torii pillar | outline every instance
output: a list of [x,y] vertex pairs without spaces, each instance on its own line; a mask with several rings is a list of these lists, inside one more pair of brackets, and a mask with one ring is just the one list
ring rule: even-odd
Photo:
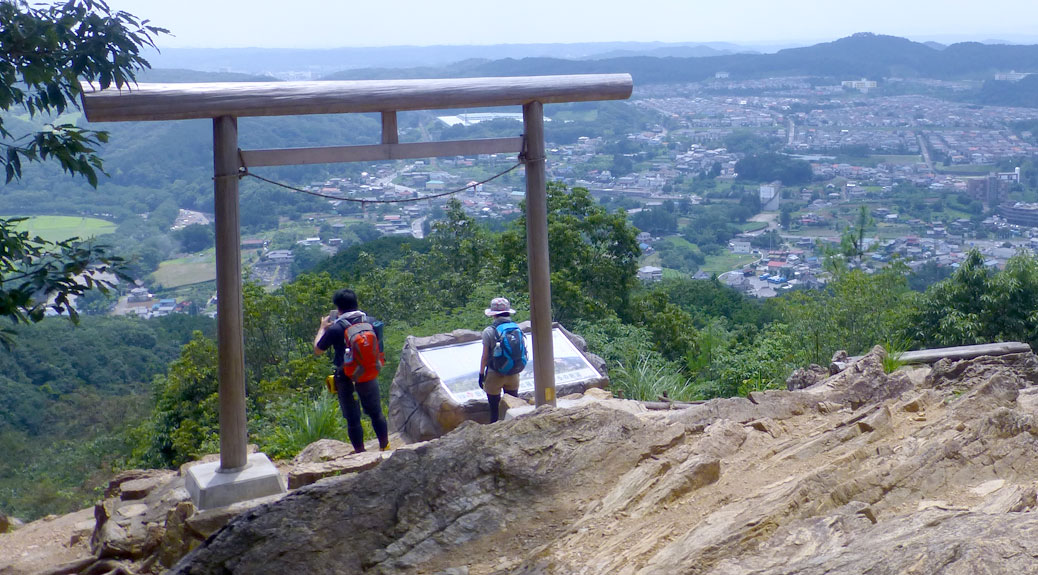
[[526,216],[531,329],[534,334],[541,337],[533,337],[533,354],[536,406],[547,405],[555,406],[555,380],[552,327],[550,273],[547,216],[546,164],[543,121],[543,106],[538,100],[523,105],[523,115],[526,147],[525,154],[526,184]]

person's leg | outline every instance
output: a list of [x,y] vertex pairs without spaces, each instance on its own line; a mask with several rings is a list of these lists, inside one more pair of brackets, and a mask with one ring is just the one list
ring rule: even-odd
[[490,423],[498,422],[499,416],[499,406],[501,399],[501,393],[492,395],[488,394],[488,401],[490,409]]
[[347,423],[347,434],[352,445],[357,452],[364,452],[363,429],[361,423],[361,411],[354,394],[354,383],[346,376],[336,375],[337,394],[342,414]]
[[484,383],[484,390],[487,395],[490,411],[490,423],[498,421],[500,416],[499,408],[501,397],[502,387],[505,382],[506,377],[497,373],[492,370],[488,370]]
[[382,412],[380,400],[380,390],[378,386],[377,380],[356,384],[357,393],[364,411],[371,420],[373,429],[378,439],[380,448],[384,450],[388,447],[389,443],[388,436],[388,425]]

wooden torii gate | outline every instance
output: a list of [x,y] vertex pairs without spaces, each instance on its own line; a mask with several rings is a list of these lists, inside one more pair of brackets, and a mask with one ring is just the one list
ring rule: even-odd
[[[530,304],[536,405],[555,405],[543,115],[543,104],[626,99],[632,94],[633,82],[629,74],[609,74],[448,79],[326,82],[167,84],[141,84],[129,90],[86,90],[82,97],[84,113],[90,122],[155,121],[211,118],[213,122],[217,313],[220,415],[220,463],[215,472],[229,474],[241,473],[248,466],[245,400],[239,206],[240,169],[247,167],[388,160],[500,153],[525,153]],[[237,121],[238,117],[324,114],[381,113],[382,126],[381,144],[312,148],[239,150]],[[403,143],[398,142],[397,111],[485,107],[522,106],[525,137],[433,142]]]

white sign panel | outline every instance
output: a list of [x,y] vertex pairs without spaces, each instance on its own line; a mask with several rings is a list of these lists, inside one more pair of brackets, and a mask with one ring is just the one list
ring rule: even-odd
[[[486,394],[478,385],[478,373],[482,350],[482,340],[476,340],[466,343],[419,350],[419,355],[424,363],[438,375],[442,384],[455,402],[461,404],[472,401],[486,401]],[[553,329],[553,343],[556,386],[571,383],[601,378],[600,374],[576,348],[570,340],[558,329]],[[520,393],[533,392],[534,387],[532,335],[525,333],[529,361],[520,376]]]

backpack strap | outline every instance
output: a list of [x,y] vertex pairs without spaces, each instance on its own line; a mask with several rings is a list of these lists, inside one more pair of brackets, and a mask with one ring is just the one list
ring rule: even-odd
[[346,337],[347,341],[351,339],[355,335],[364,331],[374,331],[372,324],[365,322],[357,322],[359,323],[354,323],[348,326],[346,330]]
[[500,339],[503,335],[505,330],[509,329],[514,325],[517,329],[519,325],[515,322],[510,321],[501,323],[495,326],[495,330],[497,338]]

